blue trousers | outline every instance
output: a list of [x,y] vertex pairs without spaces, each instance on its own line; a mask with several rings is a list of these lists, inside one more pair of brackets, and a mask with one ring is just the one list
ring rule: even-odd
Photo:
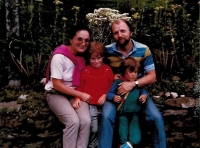
[[[143,113],[144,111],[146,121],[150,123],[153,133],[152,133],[154,141],[153,140],[154,145],[154,148],[166,148],[166,139],[164,126],[164,122],[162,116],[160,112],[151,98],[148,96],[146,103],[142,105],[146,105],[144,108]],[[116,105],[115,103],[110,101],[106,101],[103,106],[102,111],[102,118],[101,123],[99,128],[98,147],[99,148],[112,148],[113,134],[115,122],[116,114]]]

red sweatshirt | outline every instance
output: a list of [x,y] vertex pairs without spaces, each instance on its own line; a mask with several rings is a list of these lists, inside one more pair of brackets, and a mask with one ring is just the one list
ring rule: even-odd
[[76,88],[76,90],[90,94],[92,98],[89,102],[89,104],[96,105],[99,99],[103,94],[107,94],[107,93],[111,86],[113,81],[114,77],[112,70],[108,65],[104,64],[102,64],[102,66],[98,68],[93,67],[90,65],[86,66],[86,67],[83,71],[82,69],[81,75],[80,86]]

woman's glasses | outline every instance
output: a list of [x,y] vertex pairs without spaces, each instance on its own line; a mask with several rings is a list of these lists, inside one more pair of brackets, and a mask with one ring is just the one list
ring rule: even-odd
[[79,38],[74,37],[74,38],[78,43],[82,43],[85,42],[83,43],[88,44],[90,41],[90,39],[84,39],[79,37]]

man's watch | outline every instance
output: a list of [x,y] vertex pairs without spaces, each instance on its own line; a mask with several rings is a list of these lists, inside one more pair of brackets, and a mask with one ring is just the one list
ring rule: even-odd
[[135,86],[138,87],[138,83],[139,85],[138,81],[135,81]]

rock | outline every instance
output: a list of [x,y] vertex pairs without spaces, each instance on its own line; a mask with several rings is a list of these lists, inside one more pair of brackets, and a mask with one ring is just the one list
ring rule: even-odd
[[173,76],[172,79],[174,81],[180,81],[180,77],[176,76]]
[[163,116],[167,116],[176,115],[180,115],[184,116],[187,115],[188,111],[186,110],[165,110],[163,114]]
[[178,94],[176,92],[172,92],[170,93],[173,98],[177,98],[178,96]]
[[194,82],[186,82],[185,84],[188,88],[189,89],[193,89],[194,87]]
[[15,137],[9,134],[7,137],[7,139],[14,139]]
[[44,120],[37,120],[35,123],[35,127],[38,129],[45,129],[46,124],[49,124]]
[[195,99],[191,97],[179,97],[181,98],[168,99],[165,101],[164,102],[165,105],[173,107],[184,108],[188,108],[195,107],[198,101],[198,99]]
[[33,117],[37,117],[33,110],[28,110],[26,114],[28,118],[29,117],[32,118]]
[[46,137],[54,137],[62,134],[60,133],[53,132],[45,131],[45,133],[41,133],[36,136],[41,137],[43,138]]
[[174,125],[175,125],[179,128],[191,128],[189,129],[194,128],[198,125],[196,123],[190,122],[183,122],[179,120],[175,121],[173,121]]
[[167,138],[165,139],[169,142],[173,142],[174,144],[175,140],[174,138]]
[[184,139],[183,134],[178,132],[173,132],[175,133],[172,133],[173,138],[176,140],[183,140]]
[[0,121],[0,127],[4,127],[15,128],[22,125],[23,123],[20,121],[19,121],[18,117],[15,117],[11,116],[13,117],[1,116]]
[[17,104],[17,102],[16,101],[13,101],[9,102],[4,102],[0,103],[0,110],[4,109],[13,110],[19,111],[22,105],[23,104]]
[[20,95],[20,97],[18,99],[26,100],[28,95]]
[[38,142],[36,143],[26,144],[26,147],[33,148],[41,148],[43,143],[44,142]]
[[166,97],[170,97],[171,96],[170,92],[166,92],[165,95]]
[[185,136],[188,138],[197,138],[197,133],[195,132],[191,132],[193,133],[184,133],[184,137]]
[[159,92],[157,95],[161,97],[162,96],[164,95],[164,92]]
[[12,87],[20,87],[21,85],[21,80],[9,80],[9,81],[8,85]]

